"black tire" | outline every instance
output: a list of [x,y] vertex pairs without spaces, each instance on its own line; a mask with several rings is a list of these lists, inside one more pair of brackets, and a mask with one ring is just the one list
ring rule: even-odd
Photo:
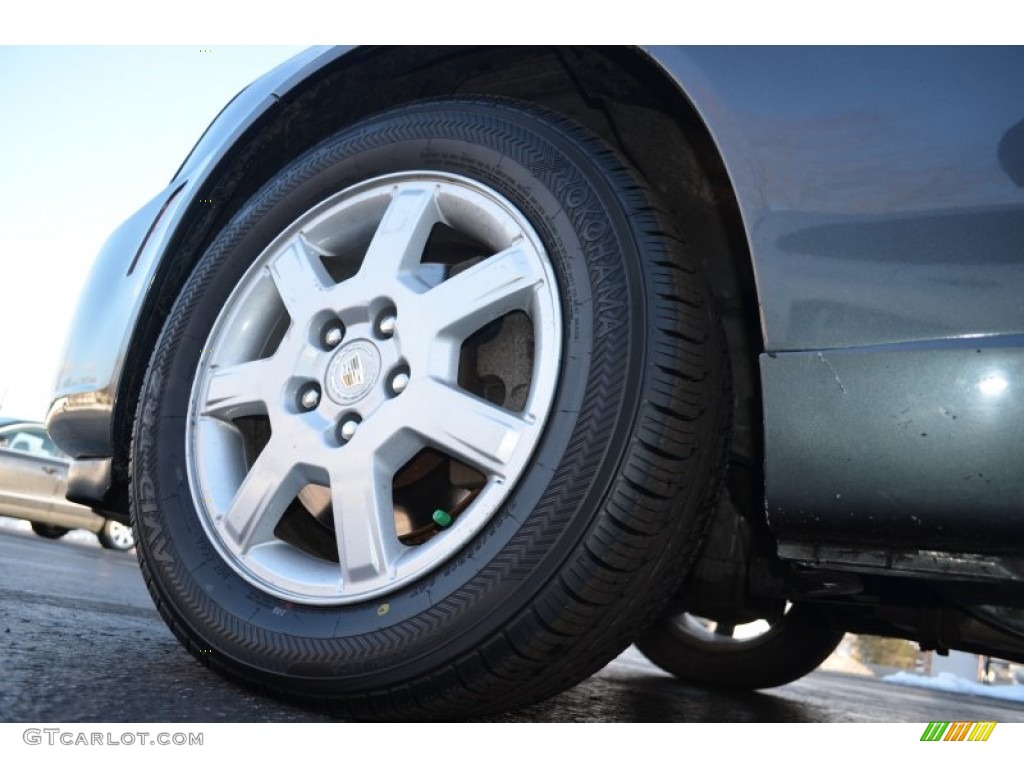
[[[535,702],[567,688],[596,671],[626,647],[671,595],[701,541],[719,485],[731,399],[719,328],[693,261],[655,208],[649,193],[612,150],[572,123],[530,106],[494,100],[445,100],[408,105],[345,129],[284,169],[243,208],[213,242],[175,302],[152,357],[140,399],[133,439],[131,492],[139,556],[145,580],[170,628],[198,659],[224,675],[263,690],[325,703],[352,716],[372,718],[442,718],[478,716]],[[254,262],[280,232],[331,195],[367,181],[408,172],[470,184],[500,196],[535,229],[553,269],[561,316],[561,350],[549,416],[521,473],[477,533],[439,565],[379,597],[331,603],[284,599],[273,577],[266,590],[217,527],[216,500],[198,499],[185,446],[198,437],[186,427],[195,382],[204,381],[202,353],[224,306],[248,306],[233,292]]]
[[102,547],[108,549],[116,551],[127,551],[131,549],[135,546],[134,536],[131,528],[116,521],[108,519],[97,534],[97,537]]
[[69,532],[70,529],[58,526],[36,522],[32,522],[31,525],[33,531],[41,537],[49,539],[59,539]]
[[781,686],[797,680],[816,669],[837,647],[843,636],[844,632],[833,628],[812,608],[796,604],[764,633],[747,639],[715,639],[711,630],[705,635],[695,623],[703,621],[687,614],[667,616],[655,623],[636,642],[636,647],[657,666],[683,680],[718,687],[753,690]]

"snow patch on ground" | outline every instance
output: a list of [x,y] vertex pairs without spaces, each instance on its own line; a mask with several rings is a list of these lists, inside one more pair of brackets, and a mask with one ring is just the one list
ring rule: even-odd
[[[84,529],[70,530],[64,537],[61,537],[60,541],[72,542],[89,546],[100,546],[96,535]],[[31,524],[25,520],[9,518],[0,516],[0,529],[19,531],[26,534],[33,535]]]
[[982,696],[1010,701],[1024,702],[1024,685],[986,685],[959,677],[952,673],[944,672],[934,677],[929,677],[904,671],[882,677],[883,681],[896,684],[962,694]]

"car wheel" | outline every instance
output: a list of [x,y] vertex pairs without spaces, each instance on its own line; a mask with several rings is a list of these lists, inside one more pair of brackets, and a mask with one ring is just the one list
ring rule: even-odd
[[69,532],[70,529],[58,526],[36,522],[32,522],[31,525],[33,531],[41,537],[49,539],[59,539]]
[[710,685],[746,689],[770,688],[793,682],[817,668],[837,647],[844,633],[829,626],[819,614],[807,606],[795,605],[777,619],[738,626],[712,621],[684,613],[667,616],[656,623],[636,642],[636,647],[657,666],[684,680]]
[[345,129],[280,171],[220,232],[174,302],[147,371],[134,432],[132,498],[143,574],[169,626],[199,659],[227,676],[266,690],[323,700],[361,718],[476,716],[540,700],[590,675],[623,649],[668,597],[700,542],[719,482],[730,400],[718,326],[691,258],[667,228],[640,182],[607,147],[561,117],[506,101],[444,101],[408,105]]
[[104,548],[119,551],[126,551],[131,549],[135,545],[135,541],[132,528],[113,520],[108,520],[104,524],[101,530],[97,533],[97,537],[100,543]]

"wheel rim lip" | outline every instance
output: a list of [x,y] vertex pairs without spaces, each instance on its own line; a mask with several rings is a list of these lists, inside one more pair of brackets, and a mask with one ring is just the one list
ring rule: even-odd
[[[204,531],[220,555],[239,576],[262,591],[291,602],[318,605],[342,605],[377,598],[404,588],[448,562],[489,522],[514,491],[542,437],[555,397],[561,365],[562,314],[554,269],[541,239],[523,213],[498,191],[467,177],[438,172],[412,172],[382,175],[337,192],[299,216],[262,251],[235,286],[211,328],[206,347],[216,349],[239,303],[251,297],[255,276],[285,248],[286,244],[307,228],[320,227],[350,206],[366,205],[366,199],[386,188],[397,190],[408,184],[434,183],[450,192],[458,190],[461,201],[476,200],[484,219],[490,208],[492,234],[515,222],[515,239],[528,243],[538,269],[543,273],[545,289],[537,293],[530,312],[536,341],[531,385],[526,408],[534,420],[524,448],[518,450],[507,476],[497,483],[490,480],[460,517],[459,527],[444,532],[444,545],[432,541],[418,547],[420,555],[403,556],[394,578],[384,585],[360,589],[296,577],[294,573],[282,573],[280,563],[288,544],[278,541],[257,554],[240,554],[225,537],[208,505],[207,468],[201,463],[196,429],[199,400],[209,380],[209,373],[216,358],[201,361],[192,386],[187,416],[186,463],[189,487]],[[342,352],[344,344],[326,355],[328,369]],[[336,399],[325,388],[321,398]],[[378,378],[386,378],[385,367],[381,367]],[[337,564],[325,564],[337,570]]]

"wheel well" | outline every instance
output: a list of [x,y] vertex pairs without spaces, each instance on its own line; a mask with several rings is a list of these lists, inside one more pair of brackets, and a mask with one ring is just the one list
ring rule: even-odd
[[135,332],[116,401],[113,432],[115,451],[113,509],[126,517],[127,462],[134,413],[145,368],[160,328],[189,272],[220,229],[276,171],[320,141],[362,117],[412,100],[457,94],[501,96],[532,102],[572,118],[614,145],[643,174],[701,262],[725,328],[732,363],[735,398],[731,492],[742,508],[760,510],[762,453],[760,387],[756,358],[762,347],[757,298],[750,259],[733,189],[713,142],[702,120],[676,84],[642,50],[627,48],[543,47],[471,48],[462,47],[364,48],[343,56],[289,93],[248,130],[222,161],[195,199],[215,200],[215,204],[193,204],[170,245],[153,283],[159,288],[148,299]]

